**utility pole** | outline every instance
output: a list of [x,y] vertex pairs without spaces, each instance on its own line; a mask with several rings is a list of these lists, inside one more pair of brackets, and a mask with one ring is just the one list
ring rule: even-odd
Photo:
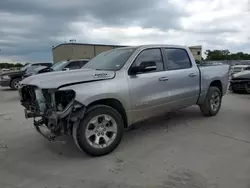
[[73,43],[76,42],[76,39],[72,39],[68,40],[70,41],[72,49],[72,53],[71,51],[72,55],[71,53],[71,59],[75,58],[74,57],[74,50]]

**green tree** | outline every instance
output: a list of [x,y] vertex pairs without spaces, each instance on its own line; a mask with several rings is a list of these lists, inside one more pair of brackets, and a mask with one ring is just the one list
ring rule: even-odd
[[206,50],[205,53],[207,57],[206,56],[206,60],[250,60],[250,54],[245,53],[241,52],[234,53],[230,53],[230,51],[226,49],[227,50]]

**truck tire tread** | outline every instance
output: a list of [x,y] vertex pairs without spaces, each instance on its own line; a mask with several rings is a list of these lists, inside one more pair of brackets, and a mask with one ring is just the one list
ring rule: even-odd
[[[203,104],[199,105],[200,109],[204,116],[214,116],[219,112],[221,105],[222,99],[222,95],[220,89],[217,87],[212,86],[210,87],[209,87],[207,95],[205,100]],[[218,109],[215,111],[214,111],[211,109],[210,100],[211,97],[214,92],[218,92],[220,95],[220,101]]]
[[[94,156],[100,156],[105,155],[111,152],[117,148],[121,141],[123,136],[124,126],[123,120],[120,114],[113,108],[109,106],[103,105],[97,105],[88,109],[84,117],[80,122],[79,124],[74,126],[73,131],[73,137],[75,142],[79,149],[89,155]],[[105,148],[99,149],[94,148],[88,144],[84,133],[87,125],[91,118],[99,114],[103,114],[106,113],[111,116],[116,120],[117,124],[117,136],[114,141],[111,145]]]

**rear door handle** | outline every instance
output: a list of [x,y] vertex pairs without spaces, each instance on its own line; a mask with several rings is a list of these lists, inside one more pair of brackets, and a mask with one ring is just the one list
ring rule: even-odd
[[161,77],[160,76],[159,81],[167,81],[168,79],[168,77]]
[[194,77],[198,75],[195,73],[191,73],[190,72],[189,77]]

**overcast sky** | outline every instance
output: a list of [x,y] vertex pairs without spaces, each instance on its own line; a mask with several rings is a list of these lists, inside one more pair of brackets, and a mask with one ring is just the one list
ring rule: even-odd
[[52,61],[52,51],[51,46],[55,46],[75,38],[77,42],[91,43],[133,45],[161,43],[168,44],[195,45],[202,45],[203,49],[228,49],[233,52],[239,51],[250,52],[250,0],[140,0],[47,0],[0,0],[0,62],[8,61],[11,62],[27,62],[48,61]]

